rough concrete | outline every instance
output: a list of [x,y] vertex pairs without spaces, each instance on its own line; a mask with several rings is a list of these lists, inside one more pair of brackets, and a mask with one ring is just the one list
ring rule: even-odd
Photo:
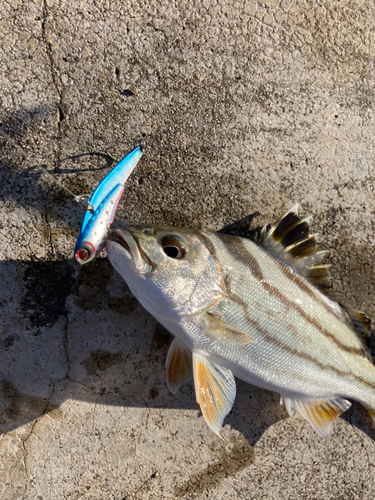
[[147,152],[128,183],[117,221],[169,224],[220,229],[251,214],[252,228],[272,220],[297,201],[314,217],[314,227],[322,236],[322,247],[330,249],[336,290],[344,295],[345,301],[374,315],[374,251],[375,241],[374,156],[375,8],[372,2],[340,0],[189,1],[103,1],[3,0],[0,11],[1,124],[0,149],[1,246],[0,251],[1,322],[0,339],[0,495],[3,500],[211,498],[284,499],[371,499],[375,493],[375,432],[365,411],[356,404],[336,423],[331,438],[323,440],[299,417],[288,418],[276,395],[239,382],[235,406],[226,420],[221,441],[208,429],[198,411],[191,384],[173,397],[166,388],[164,365],[169,338],[136,301],[104,256],[80,270],[71,258],[83,211],[55,181],[77,194],[91,191],[105,172],[146,134]]

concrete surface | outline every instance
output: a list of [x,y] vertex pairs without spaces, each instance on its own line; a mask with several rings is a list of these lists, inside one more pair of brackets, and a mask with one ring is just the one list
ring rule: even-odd
[[2,500],[149,499],[171,498],[204,499],[372,499],[375,494],[375,432],[365,411],[356,404],[336,424],[330,439],[322,440],[304,420],[288,417],[277,396],[239,382],[235,406],[225,421],[222,441],[210,432],[199,413],[190,383],[174,397],[166,389],[164,364],[169,337],[139,305],[104,256],[81,270],[71,259],[83,211],[54,180],[78,194],[91,191],[107,171],[146,134],[147,152],[127,185],[117,221],[159,223],[219,229],[250,215],[253,229],[273,219],[299,201],[304,214],[314,215],[314,229],[322,235],[322,248],[330,248],[336,290],[344,295],[345,301],[374,315],[374,253],[375,239],[374,158],[375,6],[364,0],[171,1],[101,0],[2,0],[0,12],[1,110],[0,165],[1,235],[0,258],[1,315],[0,344],[0,496]]

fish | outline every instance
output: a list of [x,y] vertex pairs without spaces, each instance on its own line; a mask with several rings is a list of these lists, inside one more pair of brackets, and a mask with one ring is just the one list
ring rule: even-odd
[[136,147],[121,160],[105,177],[94,190],[88,202],[88,206],[81,225],[80,233],[77,240],[74,251],[75,258],[79,264],[85,264],[93,260],[104,248],[109,228],[113,222],[117,208],[124,190],[124,185],[130,175],[138,163],[143,154],[144,144]]
[[167,386],[174,395],[185,382],[193,379],[196,398],[204,418],[210,429],[219,435],[224,419],[233,406],[236,394],[235,377],[258,387],[278,393],[290,416],[296,412],[306,419],[320,436],[326,437],[331,433],[335,419],[350,407],[352,399],[362,404],[375,422],[375,368],[371,360],[369,341],[373,325],[369,316],[344,305],[331,293],[332,281],[328,265],[323,263],[327,251],[317,250],[316,235],[309,232],[311,217],[299,218],[297,204],[273,224],[264,226],[254,240],[202,230],[147,225],[126,227],[110,234],[106,242],[106,250],[110,262],[126,282],[132,293],[149,313],[174,336],[166,358]]

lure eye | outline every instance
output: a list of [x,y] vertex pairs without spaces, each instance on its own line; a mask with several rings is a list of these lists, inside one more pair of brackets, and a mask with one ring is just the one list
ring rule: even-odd
[[75,255],[78,262],[82,264],[90,262],[95,256],[96,252],[96,250],[93,245],[89,242],[87,241],[83,241],[79,249],[77,251]]
[[80,248],[76,253],[76,255],[77,259],[83,262],[87,260],[89,256],[89,252],[84,248]]
[[164,237],[162,240],[162,248],[164,253],[169,257],[175,259],[179,259],[185,256],[186,252],[186,251],[182,243],[174,238],[170,237]]

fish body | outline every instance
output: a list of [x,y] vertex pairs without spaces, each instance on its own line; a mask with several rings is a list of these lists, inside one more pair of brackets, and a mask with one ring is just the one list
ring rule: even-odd
[[143,147],[138,145],[116,165],[98,185],[91,196],[88,203],[88,209],[85,214],[81,226],[80,233],[75,246],[74,253],[77,261],[81,264],[90,262],[104,247],[108,230],[113,221],[117,207],[122,195],[124,188],[124,184],[138,163],[142,155]]
[[315,237],[308,234],[308,219],[300,220],[295,207],[270,227],[262,230],[257,243],[247,239],[204,231],[152,226],[132,227],[110,236],[106,246],[109,260],[122,276],[137,299],[175,338],[169,350],[166,364],[168,385],[173,394],[187,380],[194,378],[197,401],[210,428],[218,433],[235,397],[235,376],[254,385],[280,393],[289,413],[298,412],[324,437],[330,433],[334,419],[351,405],[345,398],[357,400],[367,408],[373,418],[375,407],[375,370],[365,340],[370,334],[370,320],[366,315],[340,305],[320,290],[329,289],[330,283],[327,266],[322,264],[324,252],[316,252]]

